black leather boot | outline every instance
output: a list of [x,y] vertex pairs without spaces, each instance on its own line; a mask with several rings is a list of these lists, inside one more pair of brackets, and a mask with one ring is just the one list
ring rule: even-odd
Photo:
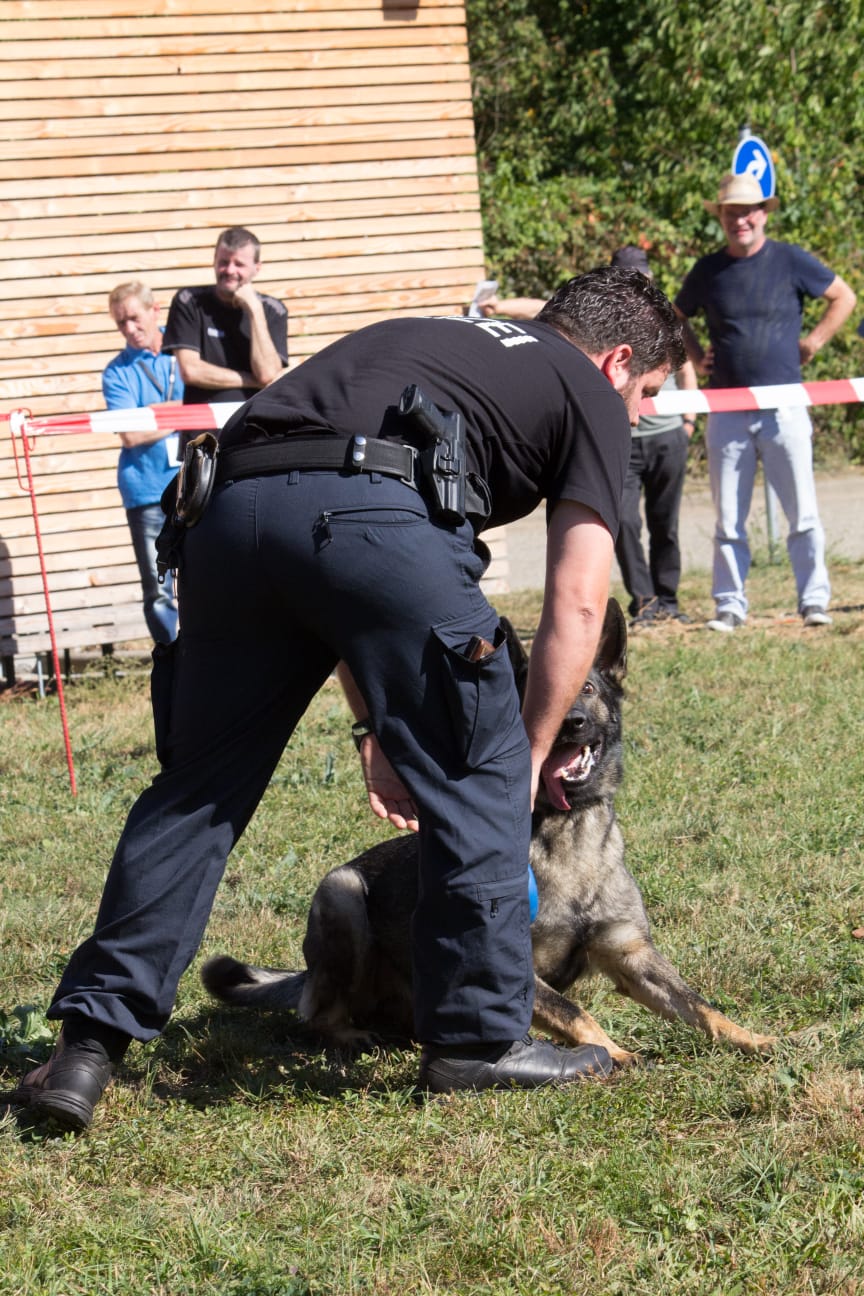
[[421,1058],[419,1085],[435,1093],[463,1090],[503,1089],[527,1089],[550,1085],[558,1086],[589,1078],[600,1079],[609,1076],[613,1065],[609,1053],[602,1046],[586,1045],[572,1050],[527,1036],[519,1041],[488,1044],[424,1046]]
[[108,1028],[102,1028],[83,1019],[69,1019],[63,1026],[53,1053],[48,1061],[27,1074],[16,1089],[6,1097],[9,1104],[26,1106],[36,1118],[52,1120],[63,1129],[81,1131],[89,1127],[95,1106],[111,1079],[113,1063],[121,1060],[129,1042],[129,1037]]

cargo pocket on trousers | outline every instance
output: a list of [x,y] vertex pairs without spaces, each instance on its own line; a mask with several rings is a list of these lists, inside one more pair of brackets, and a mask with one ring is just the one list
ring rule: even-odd
[[443,687],[457,754],[468,768],[477,768],[502,751],[512,748],[515,742],[514,730],[521,726],[519,702],[503,629],[497,625],[491,643],[493,651],[477,660],[471,660],[471,642],[476,633],[476,620],[443,623],[433,627],[433,632],[442,648],[442,667]]
[[478,883],[459,881],[450,884],[447,889],[447,900],[459,908],[463,966],[469,967],[478,985],[508,986],[508,995],[517,1000],[526,997],[533,982],[527,873],[497,880]]
[[168,644],[156,643],[152,655],[153,665],[151,675],[150,687],[156,752],[160,765],[165,766],[169,755],[168,738],[171,720],[174,668],[177,640]]

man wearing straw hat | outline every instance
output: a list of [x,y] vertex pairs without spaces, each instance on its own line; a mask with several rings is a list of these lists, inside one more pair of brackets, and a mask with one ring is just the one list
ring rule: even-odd
[[[765,230],[768,214],[779,206],[776,197],[766,199],[753,176],[728,174],[721,182],[716,202],[704,201],[705,210],[717,217],[726,238],[726,248],[698,259],[688,274],[674,304],[684,321],[703,310],[711,345],[704,351],[688,323],[684,325],[686,349],[698,372],[709,375],[709,387],[728,388],[800,383],[801,369],[834,335],[852,312],[857,298],[842,278],[797,245],[768,239]],[[710,481],[716,516],[712,590],[717,610],[707,627],[728,634],[744,623],[748,607],[745,586],[750,564],[746,527],[758,460],[780,501],[789,525],[787,547],[797,587],[798,609],[806,626],[829,625],[830,584],[825,559],[825,537],[818,513],[812,459],[812,425],[806,408],[788,406],[769,410],[711,413],[706,432]],[[804,297],[824,298],[828,306],[811,331],[801,334]]]

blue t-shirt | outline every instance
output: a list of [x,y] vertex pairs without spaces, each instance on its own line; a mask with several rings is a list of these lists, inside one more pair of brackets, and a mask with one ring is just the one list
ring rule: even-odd
[[820,298],[836,276],[828,267],[798,245],[766,239],[762,248],[751,257],[732,257],[725,249],[700,258],[689,271],[674,304],[689,318],[701,309],[705,315],[715,360],[708,384],[712,388],[745,387],[801,382],[799,350],[804,297]]
[[[182,399],[183,385],[174,357],[162,352],[157,355],[149,350],[128,346],[106,366],[102,376],[103,395],[107,409],[128,409]],[[120,449],[117,480],[124,508],[129,509],[158,503],[165,488],[178,471],[177,455],[178,438],[175,433],[147,445]]]

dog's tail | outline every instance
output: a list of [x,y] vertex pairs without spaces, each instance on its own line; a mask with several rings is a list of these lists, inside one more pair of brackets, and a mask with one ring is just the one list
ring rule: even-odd
[[306,978],[305,972],[259,967],[241,962],[227,955],[218,955],[208,960],[201,969],[201,979],[208,992],[224,1002],[236,1006],[259,1009],[297,1010]]

